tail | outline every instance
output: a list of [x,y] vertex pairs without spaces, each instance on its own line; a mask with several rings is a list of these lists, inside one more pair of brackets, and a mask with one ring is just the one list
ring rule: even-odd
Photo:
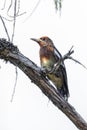
[[68,101],[69,94],[68,90],[64,89],[66,87],[60,87],[62,88],[57,88],[58,91],[63,98],[67,101]]

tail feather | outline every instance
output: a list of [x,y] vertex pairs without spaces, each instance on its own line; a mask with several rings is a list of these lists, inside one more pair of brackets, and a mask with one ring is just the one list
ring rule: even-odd
[[68,101],[69,93],[68,94],[67,90],[65,90],[62,86],[61,88],[57,88],[58,91],[65,100]]

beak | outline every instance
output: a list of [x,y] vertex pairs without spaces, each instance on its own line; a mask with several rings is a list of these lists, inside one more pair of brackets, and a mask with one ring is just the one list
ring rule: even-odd
[[38,43],[40,42],[40,39],[33,38],[29,38],[32,40]]

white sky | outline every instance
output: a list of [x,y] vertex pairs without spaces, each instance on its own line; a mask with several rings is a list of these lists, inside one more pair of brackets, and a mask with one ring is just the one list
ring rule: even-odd
[[[28,1],[30,0],[26,0],[21,2],[21,12],[27,12],[27,14],[18,18],[16,24],[16,29],[14,42],[18,47],[23,54],[33,60],[36,64],[40,66],[39,61],[39,47],[37,44],[30,40],[31,37],[38,38],[45,35],[49,36],[53,40],[55,45],[62,54],[64,54],[70,49],[73,44],[75,52],[72,56],[77,59],[87,66],[87,9],[87,0],[63,0],[63,5],[61,14],[61,18],[56,12],[54,6],[53,0],[42,0],[34,13],[29,17],[38,0]],[[47,97],[43,95],[43,93],[39,90],[37,86],[35,85],[18,69],[18,78],[15,95],[12,104],[10,101],[14,86],[15,80],[15,67],[8,63],[6,63],[0,60],[0,67],[1,65],[0,74],[0,129],[3,130],[30,130],[28,129],[35,130],[57,130],[59,129],[64,130],[66,129],[77,130],[77,129],[68,118],[49,101]],[[68,60],[65,62],[67,70],[68,83],[70,94],[69,103],[73,105],[77,111],[81,114],[84,119],[87,120],[87,102],[85,101],[87,97],[87,90],[86,86],[87,76],[87,71],[79,65],[72,61]],[[6,37],[1,21],[0,22],[0,37]],[[8,30],[11,36],[12,27],[11,23],[7,22]],[[0,0],[0,9],[3,4]],[[6,9],[4,14],[1,10],[1,12],[5,17]],[[9,0],[6,1],[9,2]]]

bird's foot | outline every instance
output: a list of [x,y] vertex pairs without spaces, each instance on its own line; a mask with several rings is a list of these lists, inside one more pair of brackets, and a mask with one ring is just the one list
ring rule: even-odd
[[51,70],[44,67],[41,67],[41,72],[42,70],[43,74],[47,75],[48,74],[52,71]]
[[60,62],[56,62],[58,63],[55,63],[53,67],[49,72],[51,75],[51,73],[55,73],[59,68],[60,66]]

